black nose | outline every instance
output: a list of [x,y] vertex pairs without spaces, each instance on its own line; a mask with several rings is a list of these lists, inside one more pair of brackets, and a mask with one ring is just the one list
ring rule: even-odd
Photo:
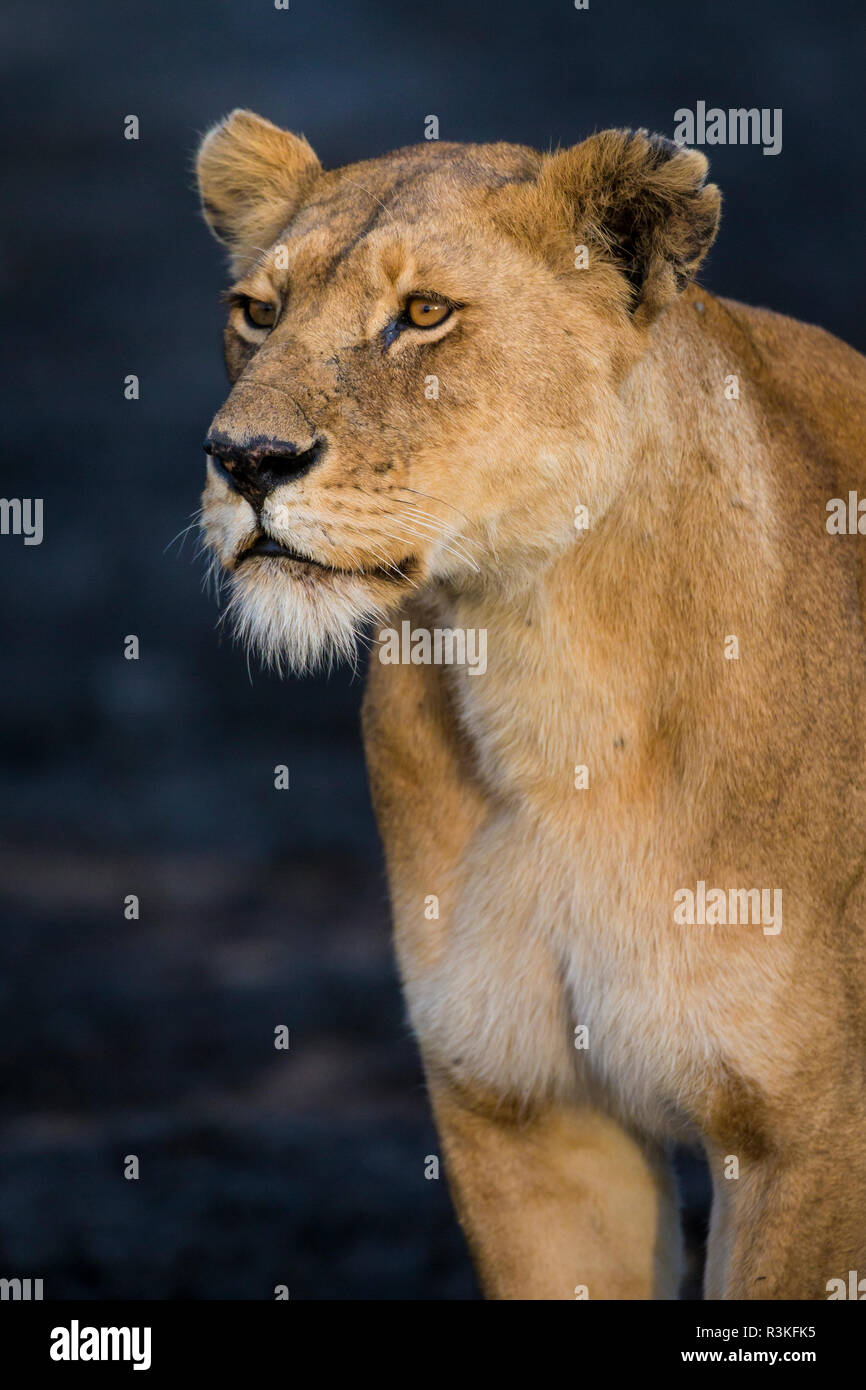
[[213,431],[204,442],[204,449],[213,459],[218,469],[234,489],[240,493],[255,509],[259,510],[268,494],[281,485],[298,479],[307,473],[319,460],[325,450],[325,440],[317,439],[307,447],[265,437],[258,437],[241,446],[227,436]]

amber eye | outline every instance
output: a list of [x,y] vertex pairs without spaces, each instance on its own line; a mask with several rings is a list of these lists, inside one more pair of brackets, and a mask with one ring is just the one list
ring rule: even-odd
[[266,301],[250,299],[244,302],[245,316],[251,325],[258,328],[269,328],[273,326],[276,320],[276,306]]
[[431,328],[443,322],[451,314],[452,310],[450,304],[420,296],[413,296],[408,300],[405,311],[406,317],[411,324],[420,328]]

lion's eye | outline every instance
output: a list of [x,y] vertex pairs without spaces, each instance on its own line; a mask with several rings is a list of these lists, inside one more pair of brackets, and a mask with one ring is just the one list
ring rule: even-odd
[[276,320],[276,306],[266,301],[250,299],[244,302],[244,312],[247,319],[252,326],[259,328],[272,328]]
[[405,311],[406,317],[411,324],[420,328],[431,328],[438,325],[448,318],[452,311],[451,306],[444,302],[422,296],[412,296],[407,302]]

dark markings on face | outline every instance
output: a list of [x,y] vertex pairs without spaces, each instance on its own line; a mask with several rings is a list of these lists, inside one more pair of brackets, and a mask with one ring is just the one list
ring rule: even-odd
[[[283,237],[299,237],[325,225],[338,241],[332,254],[308,275],[307,288],[326,284],[358,245],[378,226],[390,219],[414,220],[434,205],[447,209],[447,194],[460,188],[495,189],[511,183],[528,183],[537,176],[539,157],[534,151],[517,146],[505,146],[500,153],[502,168],[474,155],[473,147],[433,142],[429,145],[405,147],[384,159],[364,162],[336,172],[331,188],[302,207],[284,230]],[[442,176],[443,168],[449,181],[441,195],[429,196],[428,185]]]

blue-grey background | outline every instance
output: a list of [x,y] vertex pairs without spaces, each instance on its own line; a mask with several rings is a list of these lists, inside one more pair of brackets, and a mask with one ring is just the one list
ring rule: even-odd
[[[726,198],[723,230],[703,277],[714,290],[818,322],[864,349],[864,12],[859,0],[737,0],[711,5],[669,0],[593,0],[583,13],[568,0],[295,0],[282,12],[269,0],[15,4],[0,17],[3,121],[3,496],[45,498],[45,542],[38,548],[1,536],[0,865],[4,912],[0,944],[0,1276],[43,1277],[46,1297],[270,1297],[279,1282],[296,1298],[429,1299],[478,1296],[443,1183],[424,1180],[424,1156],[438,1152],[390,958],[384,883],[356,728],[361,682],[342,670],[328,680],[280,681],[256,671],[218,635],[192,537],[165,550],[197,505],[203,475],[202,434],[225,389],[220,353],[222,256],[199,221],[190,168],[198,134],[233,106],[244,105],[307,135],[327,166],[421,140],[427,114],[438,115],[441,138],[566,145],[605,125],[642,125],[672,135],[674,110],[696,104],[783,108],[783,153],[773,158],[750,146],[707,151]],[[705,1199],[701,1166],[682,1161],[693,1270],[698,1259]],[[274,764],[290,765],[291,791],[273,790]],[[273,1050],[276,1023],[291,1027],[291,1052]],[[123,897],[140,894],[141,920],[124,921]],[[141,400],[123,399],[125,374],[140,375]],[[123,660],[123,638],[140,635],[141,660]],[[140,1180],[123,1180],[124,1155],[140,1156]],[[140,141],[123,139],[124,116],[140,117]]]

